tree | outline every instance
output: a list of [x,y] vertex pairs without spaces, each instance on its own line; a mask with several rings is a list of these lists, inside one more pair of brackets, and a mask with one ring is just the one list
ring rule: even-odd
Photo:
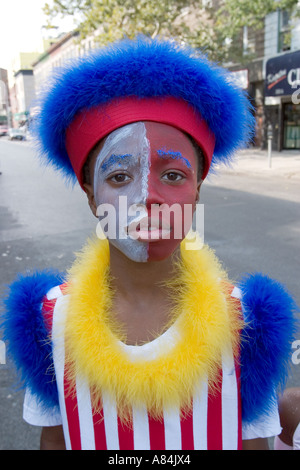
[[169,37],[185,42],[206,52],[210,59],[217,61],[225,62],[232,58],[242,59],[242,50],[240,36],[242,28],[246,25],[254,30],[261,27],[265,16],[279,8],[291,10],[296,9],[298,0],[52,0],[52,5],[46,3],[44,9],[50,26],[57,15],[76,17],[81,39],[93,33],[97,33],[96,37],[100,46],[125,36],[131,38],[141,33],[154,37],[158,36]]

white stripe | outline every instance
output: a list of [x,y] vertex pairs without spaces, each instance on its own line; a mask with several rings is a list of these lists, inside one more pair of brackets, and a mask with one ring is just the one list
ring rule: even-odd
[[146,407],[140,408],[133,407],[133,424],[134,446],[134,450],[150,450],[150,441],[149,424],[148,415]]
[[94,432],[93,415],[91,401],[90,392],[89,388],[86,382],[82,380],[78,380],[78,376],[76,379],[76,388],[80,428],[81,446],[82,450],[95,450],[95,441]]
[[223,367],[222,390],[222,430],[223,450],[237,450],[238,438],[238,396],[236,372],[234,362],[233,354],[229,357],[223,358]]
[[178,409],[174,409],[172,410],[164,410],[164,417],[165,439],[165,450],[181,450],[181,432],[180,417],[180,413]]
[[48,300],[52,300],[61,297],[63,295],[61,290],[60,287],[61,286],[56,286],[52,288],[47,292],[46,296]]
[[206,379],[200,388],[200,385],[193,399],[193,419],[194,441],[194,450],[207,450],[207,420],[208,398],[208,383]]
[[63,317],[66,310],[67,296],[63,296],[58,298],[55,305],[53,313],[53,326],[52,330],[53,346],[53,359],[55,367],[56,378],[58,390],[60,410],[62,419],[65,441],[67,451],[71,449],[71,445],[65,404],[64,393],[64,364],[65,360],[64,339],[64,319]]
[[107,446],[107,450],[119,450],[118,422],[117,415],[117,411],[116,404],[108,395],[104,393],[102,397],[103,401],[103,410],[105,430]]
[[238,287],[234,287],[232,291],[231,296],[232,297],[239,299],[243,298],[242,297],[242,293],[241,291]]

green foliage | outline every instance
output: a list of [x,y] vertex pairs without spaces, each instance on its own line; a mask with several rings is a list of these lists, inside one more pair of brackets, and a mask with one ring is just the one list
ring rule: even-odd
[[53,0],[51,5],[45,4],[44,11],[48,17],[48,22],[50,26],[57,15],[62,16],[72,15],[76,18],[81,39],[95,32],[100,45],[125,37],[134,38],[139,32],[153,37],[159,36],[170,37],[188,43],[205,51],[211,59],[223,62],[233,58],[237,60],[242,59],[242,47],[241,34],[242,28],[246,25],[253,30],[259,29],[263,24],[263,20],[266,15],[279,8],[291,10],[296,8],[297,0],[215,0],[211,1],[197,0]]

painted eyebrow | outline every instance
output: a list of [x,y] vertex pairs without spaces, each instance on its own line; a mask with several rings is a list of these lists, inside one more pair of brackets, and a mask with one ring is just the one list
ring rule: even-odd
[[120,164],[128,159],[133,156],[130,154],[112,154],[109,158],[104,160],[101,165],[100,167],[101,171],[105,171],[110,167],[117,163],[117,164],[121,165]]
[[180,160],[184,162],[189,169],[191,169],[192,168],[190,162],[186,158],[182,156],[181,152],[177,151],[174,151],[170,149],[168,150],[165,148],[164,148],[157,150],[157,152],[158,156],[164,159],[169,159]]

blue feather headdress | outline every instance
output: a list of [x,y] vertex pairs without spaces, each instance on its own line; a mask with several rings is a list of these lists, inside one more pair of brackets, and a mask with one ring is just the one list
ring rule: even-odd
[[[140,99],[173,97],[189,104],[197,115],[198,112],[216,139],[212,165],[228,161],[234,152],[248,143],[253,133],[254,119],[249,101],[245,93],[230,81],[230,74],[223,69],[209,62],[205,56],[188,47],[183,47],[172,41],[140,37],[135,40],[123,40],[79,59],[72,63],[53,77],[52,83],[47,83],[47,90],[40,102],[40,111],[34,127],[40,144],[42,155],[46,161],[62,172],[69,179],[76,181],[74,169],[66,148],[66,132],[79,112],[125,97],[136,97]],[[100,138],[105,137],[99,130]]]

